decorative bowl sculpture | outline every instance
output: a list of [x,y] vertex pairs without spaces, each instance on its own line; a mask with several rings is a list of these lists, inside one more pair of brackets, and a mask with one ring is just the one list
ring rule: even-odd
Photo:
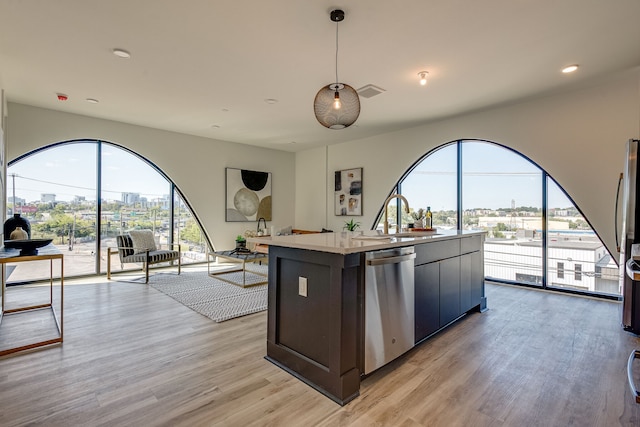
[[45,246],[51,243],[53,239],[26,239],[22,240],[8,240],[4,241],[4,245],[6,248],[21,249],[20,256],[31,255],[35,255],[39,252],[37,249]]

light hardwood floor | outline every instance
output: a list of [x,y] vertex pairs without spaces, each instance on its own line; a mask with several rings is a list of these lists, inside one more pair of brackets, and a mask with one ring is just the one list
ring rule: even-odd
[[266,312],[217,324],[146,285],[113,281],[94,284],[75,284],[68,280],[65,286],[65,340],[63,345],[0,358],[0,425],[91,426],[327,426],[640,426],[640,405],[635,403],[626,381],[626,361],[631,351],[640,345],[640,340],[620,328],[620,304],[616,303],[503,286],[486,285],[490,311],[472,314],[362,381],[361,395],[343,408],[265,360]]

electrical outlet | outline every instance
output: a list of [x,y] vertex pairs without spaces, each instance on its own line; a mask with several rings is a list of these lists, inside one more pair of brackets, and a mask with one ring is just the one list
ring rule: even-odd
[[299,280],[299,295],[305,297],[307,297],[307,278],[305,277],[301,277],[300,275]]

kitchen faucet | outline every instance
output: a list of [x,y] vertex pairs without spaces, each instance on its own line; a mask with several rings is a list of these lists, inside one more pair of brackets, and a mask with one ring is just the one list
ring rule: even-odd
[[[405,211],[408,215],[409,211],[409,206],[408,202],[406,198],[400,194],[393,194],[387,198],[384,204],[385,209],[384,214],[384,234],[388,234],[388,228],[389,224],[388,221],[388,204],[392,199],[397,198],[404,201]],[[397,219],[396,229],[396,233],[400,232],[401,228],[402,217],[400,214]]]

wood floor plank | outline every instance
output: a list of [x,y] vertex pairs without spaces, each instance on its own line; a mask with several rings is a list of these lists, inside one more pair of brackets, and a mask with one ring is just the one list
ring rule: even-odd
[[[504,286],[486,285],[490,311],[471,314],[363,380],[359,397],[342,407],[264,359],[266,348],[266,312],[262,312],[217,324],[148,286],[126,282],[65,283],[65,339],[64,344],[0,358],[0,425],[5,426],[41,425],[46,426],[380,426],[640,426],[640,407],[631,395],[626,380],[626,361],[631,351],[640,345],[640,338],[621,329],[619,303]],[[3,334],[0,343],[12,338]],[[25,322],[26,329],[36,327]]]

